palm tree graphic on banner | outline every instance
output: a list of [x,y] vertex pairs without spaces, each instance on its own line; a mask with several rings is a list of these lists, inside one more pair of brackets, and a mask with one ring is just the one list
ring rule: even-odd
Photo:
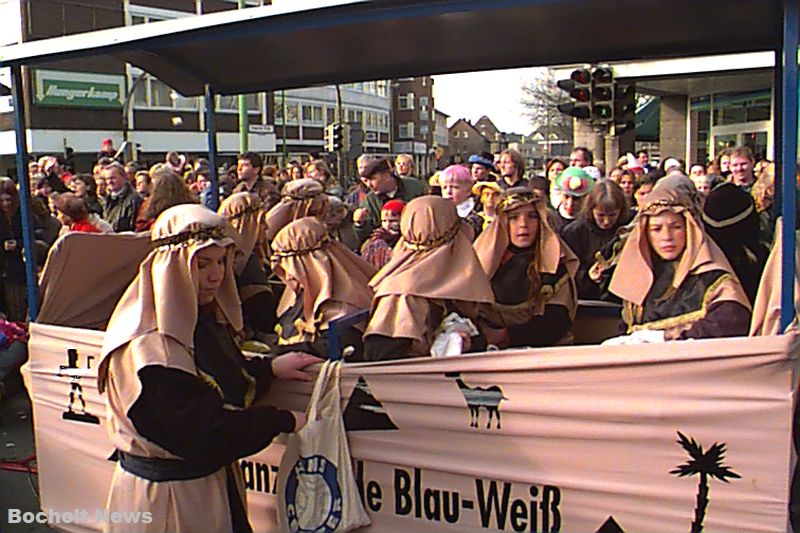
[[726,450],[726,443],[714,443],[706,452],[697,441],[678,432],[679,440],[677,441],[689,455],[691,459],[669,472],[680,477],[699,475],[699,480],[694,517],[691,527],[691,533],[701,533],[709,501],[708,495],[709,491],[708,480],[711,477],[727,483],[729,478],[742,478],[728,467],[722,464]]

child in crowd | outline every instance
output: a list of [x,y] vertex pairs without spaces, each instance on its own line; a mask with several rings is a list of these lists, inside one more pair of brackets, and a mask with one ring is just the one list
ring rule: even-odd
[[401,200],[391,200],[383,206],[381,213],[381,226],[373,231],[370,237],[364,243],[361,248],[361,255],[363,259],[380,270],[392,258],[392,251],[400,236],[400,221],[403,210],[406,204]]

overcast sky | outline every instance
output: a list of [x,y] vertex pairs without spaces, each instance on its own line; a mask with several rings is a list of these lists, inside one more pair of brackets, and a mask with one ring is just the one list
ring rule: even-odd
[[449,115],[448,126],[460,118],[465,118],[475,122],[485,113],[502,132],[526,134],[531,132],[532,127],[520,103],[522,96],[521,85],[526,81],[533,80],[543,69],[537,68],[518,69],[443,75],[434,75],[434,98],[435,108]]

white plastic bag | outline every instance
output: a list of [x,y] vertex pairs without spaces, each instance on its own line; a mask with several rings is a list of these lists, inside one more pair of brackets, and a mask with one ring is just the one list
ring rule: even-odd
[[471,337],[479,333],[477,329],[470,319],[462,317],[456,313],[450,313],[442,322],[437,331],[433,342],[431,346],[430,352],[433,357],[439,357],[455,355],[460,355],[463,351],[463,339],[462,334],[466,334]]
[[608,346],[621,345],[627,345],[649,343],[665,343],[665,334],[663,330],[638,330],[631,334],[615,337],[606,340],[602,342],[602,345]]
[[350,454],[342,417],[340,385],[340,374],[341,362],[326,361],[320,370],[308,405],[306,425],[296,433],[289,435],[287,445],[281,462],[277,490],[278,516],[282,531],[317,531],[344,532],[368,525],[372,522],[362,504],[353,473]]

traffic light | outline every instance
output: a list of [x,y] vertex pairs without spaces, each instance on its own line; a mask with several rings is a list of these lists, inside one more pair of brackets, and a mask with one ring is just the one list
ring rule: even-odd
[[332,126],[332,131],[331,135],[332,139],[332,151],[339,151],[343,148],[344,144],[344,129],[342,123],[334,123]]
[[591,73],[589,69],[581,68],[572,72],[569,79],[557,81],[557,86],[568,93],[573,102],[566,103],[557,105],[558,110],[561,112],[579,119],[589,119],[591,116],[590,110],[591,90]]
[[622,86],[616,84],[614,94],[614,122],[615,134],[619,135],[635,128],[635,89],[633,85]]
[[331,152],[335,151],[333,147],[333,131],[334,123],[329,123],[331,124],[326,125],[324,133],[324,147],[326,152]]
[[596,123],[603,124],[612,122],[614,118],[614,90],[613,73],[609,67],[597,67],[592,71],[591,90],[591,114]]

